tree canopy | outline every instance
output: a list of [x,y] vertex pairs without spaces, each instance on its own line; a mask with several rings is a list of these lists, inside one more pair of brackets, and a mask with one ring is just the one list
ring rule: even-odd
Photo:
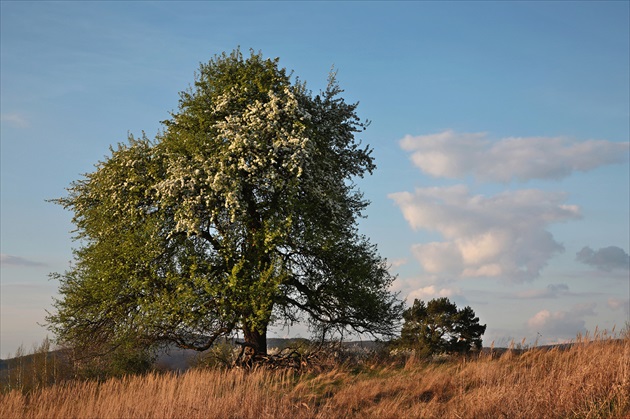
[[257,52],[245,58],[240,50],[217,56],[200,66],[193,86],[180,94],[179,108],[163,124],[165,129],[153,139],[129,137],[127,142],[118,144],[96,170],[71,184],[68,195],[54,201],[73,212],[79,246],[69,271],[52,275],[60,281],[60,296],[47,320],[59,340],[77,345],[98,342],[112,346],[133,339],[150,346],[168,343],[196,350],[207,350],[217,338],[241,330],[247,345],[257,352],[266,352],[266,331],[271,324],[307,320],[314,326],[388,335],[392,334],[403,307],[388,289],[393,280],[375,246],[357,230],[357,221],[368,204],[354,182],[375,169],[372,150],[354,137],[368,126],[356,114],[357,104],[346,103],[333,73],[325,90],[315,95],[278,64],[278,59],[265,59]]
[[399,342],[401,346],[415,349],[426,355],[441,353],[463,353],[483,348],[481,336],[485,333],[486,325],[481,325],[473,310],[468,306],[458,310],[455,303],[451,302],[447,297],[430,300],[426,305],[424,301],[415,299],[413,305],[402,312],[404,321]]

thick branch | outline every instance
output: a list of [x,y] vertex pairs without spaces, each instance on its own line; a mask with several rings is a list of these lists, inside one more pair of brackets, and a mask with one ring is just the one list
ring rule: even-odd
[[175,337],[173,340],[180,348],[185,349],[189,349],[201,352],[209,349],[220,336],[229,334],[234,328],[234,323],[227,326],[219,329],[209,337],[205,344],[201,345],[190,344],[180,337]]

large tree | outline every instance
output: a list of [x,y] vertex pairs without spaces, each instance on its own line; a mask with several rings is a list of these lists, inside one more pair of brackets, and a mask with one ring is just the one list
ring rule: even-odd
[[132,340],[151,346],[167,343],[197,350],[208,349],[217,338],[241,331],[247,346],[258,352],[265,352],[267,328],[275,322],[292,323],[306,318],[312,325],[387,335],[393,332],[403,307],[388,289],[393,279],[374,245],[357,231],[357,221],[368,204],[353,181],[376,169],[370,149],[354,137],[368,125],[357,117],[355,104],[345,103],[333,73],[326,89],[316,96],[275,61],[252,52],[247,58],[238,50],[217,56],[200,67],[193,86],[181,93],[179,105],[155,140],[129,137],[128,142],[111,149],[111,155],[68,188],[69,195],[55,201],[73,212],[79,248],[75,250],[75,260],[68,272],[53,275],[60,281],[60,297],[55,303],[56,311],[48,316],[49,326],[62,341],[78,345],[97,342],[111,347]]

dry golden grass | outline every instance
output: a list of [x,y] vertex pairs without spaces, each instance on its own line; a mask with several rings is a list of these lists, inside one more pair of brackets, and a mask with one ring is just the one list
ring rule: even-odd
[[499,356],[482,355],[474,359],[461,358],[431,363],[410,359],[403,364],[381,362],[355,370],[341,366],[325,372],[301,375],[261,370],[247,371],[192,370],[180,375],[168,374],[153,374],[109,380],[100,384],[95,382],[70,382],[35,391],[26,396],[16,391],[0,395],[0,418],[7,418],[317,418],[607,418],[630,418],[630,336],[622,339],[596,339],[590,342],[584,339],[568,349],[533,349],[520,354],[509,352]]

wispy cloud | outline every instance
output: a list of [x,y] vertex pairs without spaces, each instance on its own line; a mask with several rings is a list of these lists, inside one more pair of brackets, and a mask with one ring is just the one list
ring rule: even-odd
[[630,315],[630,300],[625,299],[627,300],[616,298],[609,298],[607,302],[608,307],[612,309],[613,310],[619,310],[623,311],[626,315]]
[[30,260],[22,257],[5,254],[0,254],[0,261],[2,265],[7,266],[30,267],[40,267],[47,266],[47,264],[42,262]]
[[26,117],[18,113],[4,113],[0,115],[0,122],[5,123],[17,128],[25,128],[29,127],[29,123]]
[[532,179],[561,179],[576,171],[588,171],[604,165],[627,162],[630,148],[630,142],[615,142],[604,140],[593,140],[579,141],[563,137],[510,137],[491,142],[487,133],[458,133],[450,130],[435,134],[415,136],[405,136],[400,142],[402,149],[412,152],[411,159],[416,166],[426,173],[435,177],[460,178],[471,175],[479,180],[496,182],[525,181]]
[[444,237],[444,241],[413,245],[412,251],[426,273],[455,278],[476,277],[495,277],[511,282],[529,281],[537,277],[550,258],[564,249],[546,229],[549,224],[581,218],[578,206],[564,204],[566,194],[532,190],[507,191],[493,196],[472,195],[465,185],[451,187],[417,188],[414,193],[401,192],[388,195],[400,208],[405,218],[414,230],[423,229],[437,231]]
[[388,260],[389,263],[392,269],[396,269],[407,264],[408,263],[408,259],[406,258],[395,258],[397,259]]
[[620,248],[615,246],[611,246],[594,251],[594,250],[587,246],[576,253],[576,260],[585,264],[592,266],[604,271],[611,271],[616,269],[623,270],[630,270],[630,255]]
[[566,284],[560,283],[562,284],[549,284],[546,288],[542,289],[535,289],[522,291],[515,294],[514,295],[515,298],[524,299],[542,299],[557,298],[560,296],[569,294],[569,286]]

